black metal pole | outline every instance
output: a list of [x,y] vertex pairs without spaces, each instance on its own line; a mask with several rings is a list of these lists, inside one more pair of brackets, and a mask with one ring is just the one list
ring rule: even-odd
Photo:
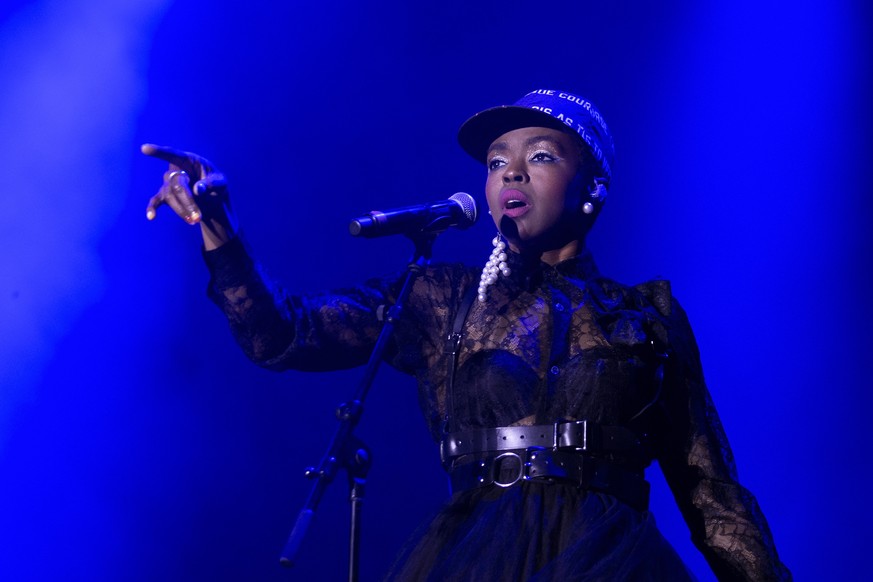
[[360,513],[366,477],[370,462],[370,454],[361,441],[354,437],[353,432],[363,413],[363,404],[376,375],[394,328],[416,279],[423,273],[430,260],[432,247],[436,234],[423,234],[412,238],[415,245],[414,259],[408,264],[406,278],[393,306],[388,309],[385,321],[372,351],[354,399],[337,407],[337,416],[340,423],[318,468],[309,467],[304,474],[315,481],[309,496],[293,527],[279,560],[283,566],[292,567],[308,528],[326,489],[340,468],[348,471],[350,484],[351,522],[349,559],[349,580],[357,582],[360,558]]
[[[364,478],[360,478],[350,475],[350,494],[351,512],[349,556],[349,582],[358,582],[359,578],[360,562],[361,517],[366,482]],[[365,461],[369,466],[369,454],[362,448],[359,453],[367,456]]]

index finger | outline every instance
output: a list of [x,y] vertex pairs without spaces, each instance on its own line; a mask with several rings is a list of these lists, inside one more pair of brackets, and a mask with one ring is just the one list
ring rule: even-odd
[[168,146],[161,146],[154,144],[143,144],[141,147],[141,152],[146,155],[160,159],[169,163],[179,166],[185,164],[195,163],[194,155]]

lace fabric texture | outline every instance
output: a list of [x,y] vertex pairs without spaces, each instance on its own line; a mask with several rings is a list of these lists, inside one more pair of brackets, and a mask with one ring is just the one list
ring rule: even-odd
[[[466,289],[478,283],[479,271],[460,265],[434,265],[415,284],[387,357],[393,366],[417,378],[420,406],[435,441],[440,439],[447,416],[451,430],[548,423],[578,419],[631,427],[646,439],[648,459],[611,459],[639,466],[658,460],[697,545],[720,580],[786,580],[792,577],[778,557],[765,520],[753,496],[739,484],[729,446],[704,380],[692,331],[667,282],[654,280],[631,288],[601,277],[588,251],[553,267],[510,254],[512,273],[490,289],[487,303],[475,302],[467,317],[451,400],[444,394],[447,368],[446,339]],[[414,580],[688,580],[684,566],[654,526],[654,519],[606,496],[555,483],[525,483],[520,487],[468,491],[454,495],[439,514],[414,537],[391,573],[392,578]],[[239,238],[204,256],[212,274],[208,294],[226,315],[234,336],[251,360],[270,369],[328,370],[365,364],[380,328],[379,307],[393,303],[401,278],[372,279],[361,286],[318,295],[290,296],[264,278]]]

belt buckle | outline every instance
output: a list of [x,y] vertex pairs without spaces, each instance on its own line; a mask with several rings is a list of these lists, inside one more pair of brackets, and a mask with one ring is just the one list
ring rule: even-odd
[[586,420],[578,420],[574,421],[568,421],[556,424],[555,435],[555,448],[572,449],[579,451],[590,451],[595,450],[599,443],[595,442],[594,426]]
[[[495,457],[491,463],[491,475],[493,484],[499,487],[506,488],[513,486],[521,480],[524,476],[525,466],[525,462],[519,454],[510,451],[501,454]],[[505,482],[499,481],[499,474],[502,464],[502,460],[506,458],[514,458],[518,463],[518,472],[514,479],[509,482]]]

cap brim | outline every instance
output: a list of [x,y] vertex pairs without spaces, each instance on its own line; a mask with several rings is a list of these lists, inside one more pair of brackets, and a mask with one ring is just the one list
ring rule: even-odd
[[458,134],[458,141],[462,148],[473,158],[483,163],[487,162],[487,152],[491,144],[500,136],[510,131],[526,127],[545,127],[565,131],[572,131],[561,121],[542,111],[518,106],[500,106],[479,112],[467,120],[460,128]]

